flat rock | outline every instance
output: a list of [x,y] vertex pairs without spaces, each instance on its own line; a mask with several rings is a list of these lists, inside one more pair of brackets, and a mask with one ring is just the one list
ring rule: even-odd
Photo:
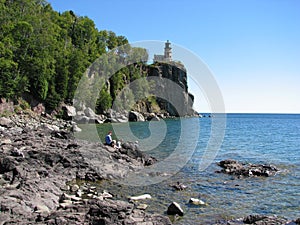
[[216,171],[240,177],[247,177],[262,176],[266,177],[273,176],[279,171],[275,166],[271,165],[257,164],[253,164],[249,163],[247,164],[238,162],[238,161],[230,159],[219,161],[218,165],[223,168],[221,171]]

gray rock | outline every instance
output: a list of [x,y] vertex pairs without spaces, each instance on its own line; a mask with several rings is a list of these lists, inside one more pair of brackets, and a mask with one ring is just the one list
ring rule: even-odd
[[89,123],[90,118],[86,116],[75,116],[74,119],[78,124],[85,124]]
[[64,105],[62,108],[63,112],[66,117],[72,117],[76,116],[76,108],[73,106],[68,105]]
[[4,117],[1,117],[0,120],[0,125],[3,127],[9,128],[13,126],[14,125],[12,120],[8,118]]
[[71,130],[73,132],[80,132],[83,130],[76,125],[77,124],[73,124]]
[[176,214],[180,216],[183,216],[184,214],[184,212],[180,206],[177,202],[172,202],[169,206],[167,210],[167,214],[170,215],[176,215]]
[[130,111],[128,117],[129,121],[134,122],[145,121],[145,120],[144,116],[140,113],[135,111]]
[[221,171],[216,172],[220,172],[241,177],[266,176],[264,177],[273,176],[279,171],[275,166],[272,165],[254,164],[244,164],[232,159],[228,159],[219,162],[218,165],[223,168]]
[[74,192],[78,191],[79,190],[79,186],[76,184],[75,184],[71,186],[71,191]]
[[96,116],[95,112],[90,108],[88,106],[84,111],[85,115],[90,118],[94,119]]
[[189,203],[196,205],[205,205],[207,204],[203,201],[199,199],[195,198],[190,198]]

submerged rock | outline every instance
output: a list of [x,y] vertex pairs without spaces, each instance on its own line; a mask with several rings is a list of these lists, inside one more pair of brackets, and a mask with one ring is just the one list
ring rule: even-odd
[[216,171],[224,173],[241,177],[266,176],[265,177],[273,176],[279,171],[276,167],[272,165],[256,164],[247,164],[241,163],[235,160],[229,159],[218,162],[218,165],[223,168],[221,171]]
[[142,194],[144,195],[137,196],[133,196],[128,199],[135,201],[141,200],[150,199],[152,198],[150,194]]
[[229,225],[227,224],[234,225],[248,224],[259,225],[295,225],[300,224],[296,222],[300,219],[296,220],[289,220],[283,217],[279,217],[275,215],[249,215],[247,216],[242,218],[229,220],[228,221],[224,220],[225,221],[219,221],[216,223],[213,224],[216,225]]
[[172,185],[172,187],[179,191],[181,191],[187,189],[187,186],[179,182],[175,183],[177,184]]

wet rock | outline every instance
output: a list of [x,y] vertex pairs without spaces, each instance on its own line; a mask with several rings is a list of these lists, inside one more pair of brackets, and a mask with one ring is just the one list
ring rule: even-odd
[[143,163],[145,166],[149,166],[153,164],[157,161],[154,157],[152,157],[147,154],[146,154],[139,149],[139,147],[138,143],[134,142],[124,142],[126,143],[122,143],[122,148],[118,149],[118,152],[122,154],[124,154],[130,157],[131,158],[138,160],[138,161]]
[[180,206],[177,202],[172,202],[169,206],[167,210],[167,214],[170,215],[176,215],[183,216],[184,214],[184,212]]
[[190,198],[189,203],[196,205],[205,205],[207,204],[203,201],[199,199],[195,198]]
[[142,194],[144,195],[134,196],[133,196],[128,199],[135,201],[141,200],[150,199],[152,198],[150,194]]
[[185,190],[187,187],[187,186],[179,182],[177,182],[177,183],[172,185],[172,187],[179,191]]
[[266,177],[270,176],[274,176],[279,170],[276,167],[272,165],[254,164],[247,164],[241,163],[235,160],[228,159],[219,162],[218,165],[223,168],[221,171],[216,171],[240,177],[265,176]]
[[263,225],[270,225],[274,224],[283,225],[296,225],[297,223],[296,221],[292,221],[287,219],[283,217],[279,217],[275,215],[249,215],[247,216],[242,218],[229,220],[228,221],[224,220],[225,221],[219,221],[216,223],[213,224],[216,225],[239,225],[244,224]]
[[140,113],[135,111],[130,111],[128,115],[128,117],[129,121],[133,122],[144,121],[145,121],[145,120],[144,116]]

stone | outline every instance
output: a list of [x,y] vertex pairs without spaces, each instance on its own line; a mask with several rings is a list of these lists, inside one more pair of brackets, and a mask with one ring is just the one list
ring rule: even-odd
[[133,196],[128,199],[135,201],[141,200],[150,199],[152,198],[150,194],[142,194],[144,195],[134,196]]
[[34,211],[38,213],[49,213],[50,211],[48,207],[44,205],[39,204],[35,206]]
[[76,116],[76,108],[74,106],[68,105],[64,105],[62,108],[64,116],[65,117],[72,117]]
[[74,192],[78,191],[79,190],[79,186],[76,184],[75,184],[71,186],[71,191]]
[[80,189],[76,192],[76,197],[77,197],[81,198],[83,193]]
[[189,203],[196,205],[205,205],[207,204],[203,201],[199,199],[195,198],[190,198]]
[[84,110],[85,116],[86,116],[92,119],[94,119],[96,116],[95,112],[90,108],[88,107]]
[[187,187],[187,186],[179,182],[178,182],[175,184],[171,186],[173,187],[177,190],[181,191],[186,189]]
[[130,111],[128,116],[128,120],[131,122],[134,122],[145,121],[145,120],[144,116],[140,113],[135,111]]
[[44,113],[45,113],[45,105],[44,107],[43,103],[40,103],[38,104],[31,109],[37,114],[40,115]]
[[89,123],[90,118],[86,116],[75,116],[74,119],[78,124],[85,124]]
[[12,143],[12,141],[8,138],[3,139],[1,141],[1,145],[11,145]]
[[5,117],[1,117],[0,120],[0,124],[2,127],[9,128],[13,126],[13,121],[10,119]]
[[167,210],[167,214],[170,215],[176,215],[183,216],[184,214],[184,212],[180,206],[177,202],[172,202],[169,206]]
[[83,130],[76,125],[77,124],[73,124],[71,130],[73,132],[80,132]]
[[104,190],[102,194],[99,195],[104,199],[107,198],[111,198],[114,196],[112,195],[106,191]]
[[148,206],[147,204],[139,204],[137,207],[137,209],[144,210],[146,210]]
[[22,150],[15,147],[11,150],[11,155],[17,157],[23,157],[24,158],[25,157],[23,151]]
[[273,176],[279,171],[276,167],[272,165],[254,164],[244,164],[232,159],[226,159],[228,160],[223,160],[216,164],[223,168],[221,171],[216,171],[240,177],[245,177],[262,176],[266,177]]

